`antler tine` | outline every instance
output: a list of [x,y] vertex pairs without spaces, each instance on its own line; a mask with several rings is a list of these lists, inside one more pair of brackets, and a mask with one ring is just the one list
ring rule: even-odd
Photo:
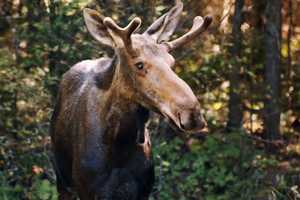
[[137,17],[136,17],[124,28],[122,28],[115,23],[114,20],[109,17],[106,17],[103,21],[104,25],[108,27],[114,31],[118,36],[122,38],[122,39],[126,45],[131,44],[130,39],[131,34],[138,29],[141,24],[141,19]]
[[172,50],[187,43],[191,41],[197,36],[203,32],[208,28],[212,21],[212,17],[210,16],[206,16],[204,19],[200,16],[196,16],[193,21],[193,25],[191,29],[187,33],[180,37],[172,41],[164,43],[168,46],[169,51],[170,50]]

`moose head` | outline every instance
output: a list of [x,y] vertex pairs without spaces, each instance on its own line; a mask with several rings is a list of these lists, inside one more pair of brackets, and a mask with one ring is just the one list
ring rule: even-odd
[[137,33],[141,23],[141,19],[136,17],[124,28],[119,27],[112,18],[106,17],[91,9],[84,8],[84,17],[87,28],[91,35],[102,44],[112,47],[115,51],[117,63],[111,73],[109,80],[109,87],[118,89],[120,96],[161,114],[182,131],[189,132],[196,132],[202,129],[206,124],[201,112],[201,107],[196,97],[189,86],[181,79],[176,75],[172,68],[174,66],[175,60],[170,52],[193,40],[208,28],[212,21],[212,17],[207,17],[203,18],[199,16],[194,18],[193,25],[189,32],[178,38],[172,41],[168,41],[173,33],[178,23],[183,6],[181,2],[177,1],[176,5],[168,12],[159,18],[143,33]]

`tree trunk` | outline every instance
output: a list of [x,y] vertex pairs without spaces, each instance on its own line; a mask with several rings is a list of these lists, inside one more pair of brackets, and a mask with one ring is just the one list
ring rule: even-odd
[[229,78],[230,80],[229,103],[229,111],[227,127],[229,130],[240,129],[242,126],[243,115],[242,104],[240,93],[240,63],[242,40],[242,36],[241,27],[243,20],[242,11],[244,4],[244,0],[236,0],[235,5],[235,9],[233,18],[232,37],[232,41],[233,45],[230,50],[230,54],[233,61],[232,64]]
[[280,61],[281,56],[280,52],[281,48],[281,10],[282,4],[281,0],[267,0],[267,3],[265,11],[265,20],[266,18],[264,39],[265,43],[265,77],[266,93],[264,105],[265,110],[264,115],[264,122],[266,137],[271,140],[278,139],[280,135],[280,116],[279,97],[280,89],[279,91],[280,83]]

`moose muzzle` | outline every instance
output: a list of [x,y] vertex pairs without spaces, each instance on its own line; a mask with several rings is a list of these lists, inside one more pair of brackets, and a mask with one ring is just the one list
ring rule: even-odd
[[201,130],[207,126],[207,124],[203,116],[200,111],[200,110],[197,105],[195,108],[191,109],[181,110],[183,111],[178,112],[178,119],[180,127],[182,130],[190,132],[197,132]]
[[174,125],[182,131],[185,132],[189,132],[194,133],[199,132],[207,126],[207,124],[201,112],[200,106],[198,102],[194,103],[186,104],[178,104],[174,103],[169,106],[163,106],[161,112],[168,120],[174,123],[170,123]]

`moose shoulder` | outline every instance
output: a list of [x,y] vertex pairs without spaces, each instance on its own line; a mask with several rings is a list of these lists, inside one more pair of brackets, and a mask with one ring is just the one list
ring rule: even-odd
[[208,27],[211,22],[211,18],[196,17],[190,31],[181,37],[172,41],[168,41],[175,29],[182,9],[182,3],[178,1],[172,9],[158,19],[142,34],[136,33],[142,21],[138,18],[133,19],[126,28],[121,28],[110,18],[102,16],[95,11],[88,8],[84,9],[84,18],[88,29],[92,36],[101,43],[113,47],[116,55],[112,58],[105,58],[83,61],[77,64],[64,74],[60,86],[57,103],[51,121],[51,134],[57,178],[57,186],[59,194],[59,199],[73,199],[73,191],[83,200],[97,199],[114,200],[137,200],[148,199],[154,182],[154,169],[151,157],[151,148],[150,137],[144,126],[148,119],[149,110],[159,113],[168,119],[171,123],[184,132],[195,132],[201,130],[206,124],[200,112],[200,106],[190,87],[171,70],[175,59],[168,53],[173,49],[179,47],[195,38]]

